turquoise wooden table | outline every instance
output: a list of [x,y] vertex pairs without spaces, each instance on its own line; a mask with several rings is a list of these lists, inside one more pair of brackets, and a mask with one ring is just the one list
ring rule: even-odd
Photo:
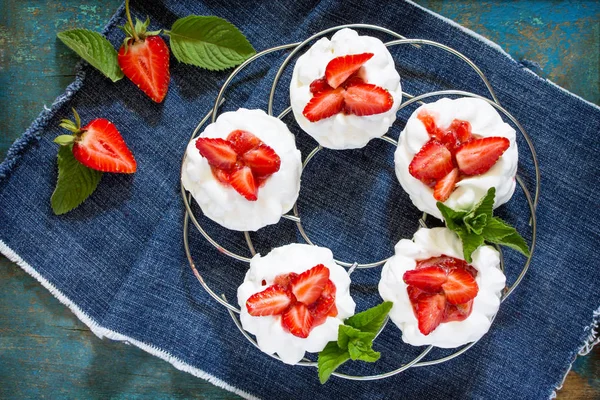
[[[238,397],[204,381],[177,370],[167,363],[136,348],[97,338],[46,290],[17,266],[0,256],[0,398],[135,398],[140,397],[229,399]],[[537,73],[592,102],[600,105],[600,1],[452,1],[426,0],[419,3],[485,36],[499,44],[516,59],[522,61]],[[0,160],[4,158],[11,143],[25,130],[45,105],[49,105],[74,78],[74,66],[79,59],[56,39],[55,32],[76,27],[100,30],[120,4],[120,0],[63,0],[59,2],[27,0],[17,1],[1,0],[0,5]],[[583,399],[600,398],[600,351],[599,347],[590,355],[576,360],[563,388],[557,395],[562,399]]]

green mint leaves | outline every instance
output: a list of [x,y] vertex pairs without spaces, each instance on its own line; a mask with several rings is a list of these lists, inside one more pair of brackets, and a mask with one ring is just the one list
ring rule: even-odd
[[253,47],[241,32],[232,24],[221,18],[213,16],[201,16],[192,15],[176,20],[170,31],[165,32],[170,38],[170,43],[173,54],[180,62],[197,66],[210,70],[221,70],[238,65],[256,53]]
[[[56,187],[51,199],[51,205],[54,213],[57,215],[65,214],[78,206],[94,192],[102,176],[102,172],[94,170],[85,166],[75,159],[72,152],[72,145],[65,144],[60,146],[58,153],[58,178]],[[54,141],[60,144],[66,141],[66,136],[73,137],[69,135],[61,135]]]
[[321,384],[324,384],[338,367],[349,360],[357,361],[374,362],[380,358],[380,353],[372,349],[373,340],[380,329],[393,305],[393,302],[385,302],[377,306],[355,315],[347,319],[344,324],[339,326],[337,342],[329,342],[323,350],[319,353],[318,360],[318,373]]
[[437,202],[437,206],[445,220],[447,227],[456,233],[462,241],[464,258],[468,263],[472,262],[472,253],[485,242],[507,246],[522,253],[526,256],[530,255],[528,245],[515,229],[497,217],[493,217],[493,209],[495,194],[495,188],[491,187],[486,194],[470,211],[457,211],[445,206],[442,202]]
[[74,51],[81,57],[91,65],[97,69],[103,74],[114,82],[116,82],[125,77],[118,64],[116,51],[110,42],[103,36],[99,33],[84,29],[74,29],[58,33],[57,36],[65,45]]

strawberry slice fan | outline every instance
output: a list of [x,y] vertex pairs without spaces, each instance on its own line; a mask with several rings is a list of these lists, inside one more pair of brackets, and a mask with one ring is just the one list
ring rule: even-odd
[[[530,246],[530,254],[513,283],[506,286],[501,297],[501,302],[505,301],[517,287],[527,272],[534,252],[536,237],[536,211],[540,187],[540,173],[536,153],[531,140],[519,122],[506,110],[500,104],[492,87],[485,76],[475,64],[461,53],[443,44],[428,40],[418,39],[409,39],[395,32],[379,26],[363,24],[352,24],[326,29],[299,43],[286,44],[261,51],[236,68],[226,80],[217,97],[213,108],[199,123],[191,135],[190,142],[197,137],[201,129],[208,121],[215,122],[220,105],[224,102],[224,92],[242,70],[258,58],[274,52],[291,51],[280,67],[273,81],[269,97],[267,113],[280,119],[284,118],[291,110],[291,106],[282,111],[279,115],[274,114],[273,107],[274,97],[280,80],[291,60],[303,49],[322,36],[347,28],[378,32],[390,36],[392,40],[384,44],[388,47],[407,45],[422,49],[430,45],[443,50],[465,62],[479,76],[489,92],[489,98],[465,91],[455,90],[445,90],[425,93],[417,95],[402,92],[404,100],[398,111],[416,104],[423,104],[423,100],[443,96],[460,96],[480,99],[488,103],[507,118],[520,133],[526,142],[535,168],[535,182],[532,196],[521,177],[517,175],[516,180],[522,190],[528,205],[530,216],[529,224],[531,237]],[[181,193],[186,210],[183,227],[184,246],[190,266],[202,287],[219,303],[227,310],[239,330],[251,344],[258,348],[258,343],[242,327],[238,317],[240,310],[228,302],[224,295],[220,296],[206,284],[192,257],[188,240],[190,220],[203,237],[219,251],[239,261],[249,263],[256,252],[248,232],[243,232],[251,257],[237,254],[225,248],[215,241],[203,228],[191,208],[192,195],[186,192],[182,184]],[[341,378],[352,380],[373,380],[382,379],[395,375],[413,367],[429,366],[449,361],[470,349],[477,342],[472,342],[456,349],[452,354],[435,357],[435,348],[430,345],[417,356],[401,365],[396,369],[385,373],[363,376],[356,376],[335,372],[331,375]],[[359,269],[376,268],[382,266],[389,258],[363,264],[350,261],[335,260],[337,264],[346,267],[349,275]],[[300,234],[308,244],[314,245],[304,230],[296,203],[291,214],[285,214],[281,217],[294,221]],[[302,164],[303,170],[322,148],[318,146],[307,155]],[[304,358],[298,365],[317,367],[317,362]],[[385,134],[379,139],[398,147],[398,142]],[[423,213],[418,222],[422,227],[426,227],[427,214]],[[500,267],[504,273],[504,262],[500,248],[496,246],[500,254]],[[395,123],[404,124],[407,122],[397,119]],[[386,328],[387,319],[380,331]],[[280,359],[275,353],[271,357]]]

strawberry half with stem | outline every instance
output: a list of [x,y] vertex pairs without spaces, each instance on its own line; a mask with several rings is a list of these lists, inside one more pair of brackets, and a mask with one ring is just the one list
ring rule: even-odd
[[247,299],[246,303],[246,307],[250,315],[257,316],[278,315],[287,309],[292,302],[292,300],[288,295],[286,289],[278,285],[273,285],[262,291],[254,294]]
[[327,65],[325,71],[325,77],[329,86],[335,89],[343,83],[352,75],[360,69],[364,63],[365,63],[375,55],[372,53],[363,53],[359,54],[347,55],[334,58]]
[[75,122],[65,119],[61,121],[60,126],[72,132],[73,136],[67,135],[62,135],[57,138],[57,142],[62,145],[72,145],[72,152],[76,160],[87,167],[100,171],[118,173],[133,173],[137,170],[137,165],[133,155],[114,124],[107,120],[102,118],[94,119],[81,129],[81,121],[77,112],[73,109]]
[[349,114],[353,114],[359,116],[364,116],[382,113],[390,110],[393,105],[393,98],[387,89],[371,84],[365,83],[354,83],[347,87],[344,96],[344,110]]
[[134,27],[129,10],[129,0],[125,1],[128,22],[122,29],[128,34],[118,52],[118,64],[125,75],[149,97],[158,104],[163,101],[167,92],[170,79],[169,62],[169,50],[163,39],[157,36],[161,30],[148,32],[149,18],[144,23],[137,19]]
[[486,138],[474,139],[469,141],[461,145],[456,151],[455,155],[457,164],[460,171],[467,175],[478,175],[487,172],[498,160],[502,155],[510,146],[510,140],[504,137],[484,137]]

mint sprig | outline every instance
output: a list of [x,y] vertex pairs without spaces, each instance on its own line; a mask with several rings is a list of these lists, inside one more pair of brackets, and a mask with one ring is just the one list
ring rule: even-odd
[[338,338],[337,342],[333,341],[328,343],[318,356],[318,373],[321,384],[324,384],[335,370],[344,363],[349,360],[357,361],[374,362],[380,358],[380,353],[372,349],[373,341],[377,333],[380,329],[393,305],[393,302],[385,302],[379,305],[365,311],[357,314],[345,320],[344,325],[340,325],[338,331]]
[[472,253],[485,242],[506,246],[516,250],[528,257],[531,255],[527,244],[523,237],[511,226],[499,218],[493,216],[493,209],[495,194],[495,188],[491,187],[486,194],[470,211],[460,211],[454,210],[440,202],[437,202],[437,206],[441,213],[445,221],[447,227],[456,233],[462,241],[464,258],[468,263],[472,262]]

